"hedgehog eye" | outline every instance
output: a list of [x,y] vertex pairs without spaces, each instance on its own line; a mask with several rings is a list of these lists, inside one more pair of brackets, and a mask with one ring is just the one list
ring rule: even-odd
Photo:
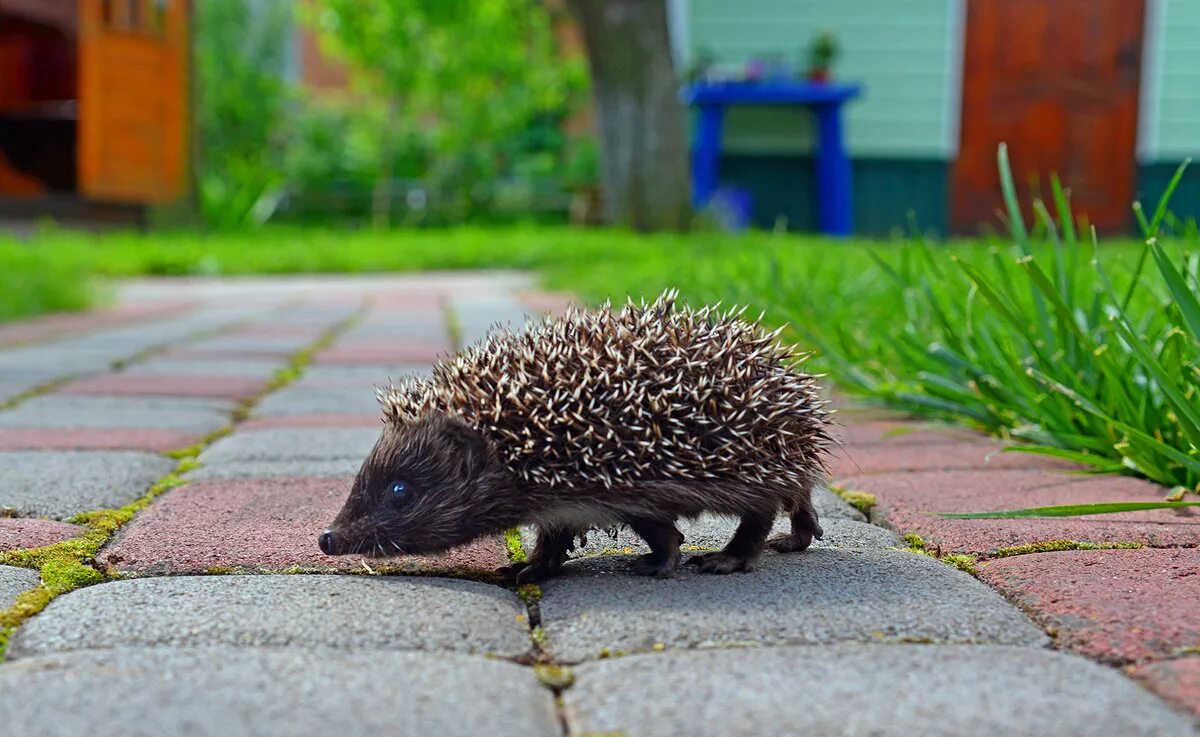
[[393,481],[390,486],[390,492],[395,495],[402,495],[406,492],[407,488],[405,483],[401,481]]

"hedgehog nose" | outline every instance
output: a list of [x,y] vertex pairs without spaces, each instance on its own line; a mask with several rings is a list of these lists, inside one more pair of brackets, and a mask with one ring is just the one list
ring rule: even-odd
[[333,555],[333,535],[331,530],[326,529],[318,536],[318,543],[321,551],[327,555]]

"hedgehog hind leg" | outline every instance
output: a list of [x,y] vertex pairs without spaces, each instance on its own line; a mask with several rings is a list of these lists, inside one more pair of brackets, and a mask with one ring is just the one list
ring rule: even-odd
[[639,574],[661,578],[667,578],[673,576],[680,559],[680,546],[685,538],[672,522],[646,518],[633,518],[628,523],[633,531],[644,540],[651,549],[650,553],[640,557],[635,569]]
[[768,508],[746,512],[741,515],[741,521],[733,537],[723,550],[693,556],[688,561],[688,565],[696,565],[702,573],[726,574],[738,571],[747,572],[752,571],[763,550],[775,516],[775,508]]
[[791,525],[791,533],[777,536],[768,541],[768,545],[774,550],[781,553],[800,552],[808,548],[814,539],[821,539],[824,533],[818,521],[817,513],[811,502],[811,495],[806,493],[802,500],[790,515]]

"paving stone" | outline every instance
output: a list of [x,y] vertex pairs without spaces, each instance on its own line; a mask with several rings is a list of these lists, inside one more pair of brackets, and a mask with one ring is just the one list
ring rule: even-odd
[[5,324],[0,329],[0,346],[29,342],[43,342],[58,339],[68,335],[99,330],[131,322],[143,322],[186,311],[193,305],[179,301],[162,303],[155,305],[121,305],[111,308],[95,310],[83,313],[51,314]]
[[228,334],[217,336],[194,342],[171,353],[172,356],[181,353],[199,353],[206,352],[235,354],[242,353],[269,354],[286,356],[298,352],[314,342],[320,333],[309,331],[298,335],[275,336],[234,334]]
[[261,416],[308,415],[326,413],[344,413],[373,414],[380,416],[381,411],[374,387],[369,385],[357,385],[344,388],[332,387],[290,386],[269,395],[255,406],[255,414]]
[[843,499],[826,487],[817,487],[812,494],[812,500],[820,521],[832,518],[845,519],[856,521],[866,521],[866,516],[843,500]]
[[119,397],[60,395],[51,394],[32,398],[12,409],[0,413],[0,427],[17,428],[61,428],[66,429],[111,428],[179,430],[207,434],[228,424],[235,403],[226,400],[174,397]]
[[88,428],[82,429],[36,428],[26,429],[0,428],[0,450],[141,450],[160,452],[187,447],[201,441],[201,434],[170,430],[145,430],[118,428]]
[[0,451],[0,508],[9,508],[24,516],[42,516],[65,519],[84,511],[120,507],[142,496],[154,482],[171,471],[177,465],[174,460],[159,455],[133,451]]
[[[825,534],[823,539],[814,541],[814,548],[884,549],[903,545],[901,539],[894,531],[861,522],[834,518],[821,521]],[[684,556],[697,549],[713,550],[725,547],[739,524],[737,518],[705,515],[695,520],[679,520],[676,525],[685,537]],[[587,537],[586,543],[570,554],[574,558],[616,553],[641,554],[649,552],[648,545],[630,529],[623,527],[611,535],[606,531],[593,531]],[[532,525],[521,528],[522,543],[526,551],[532,552],[536,539],[536,530]],[[780,516],[775,522],[772,535],[790,532],[790,522],[786,516]]]
[[337,514],[347,497],[351,479],[280,478],[243,480],[204,480],[170,491],[134,519],[115,543],[100,553],[99,562],[125,572],[139,574],[169,574],[202,573],[214,568],[273,572],[294,566],[323,570],[363,570],[364,561],[374,570],[399,569],[416,571],[491,570],[507,564],[507,552],[501,539],[485,539],[436,557],[395,557],[368,559],[358,556],[327,557],[317,548],[317,536]]
[[199,460],[207,466],[231,462],[348,459],[357,459],[360,463],[374,446],[380,435],[380,427],[326,428],[319,431],[301,428],[284,428],[238,432],[219,440],[202,453]]
[[305,651],[295,649],[205,648],[90,651],[25,659],[0,665],[0,691],[5,694],[4,723],[12,734],[45,737],[161,737],[168,734],[189,737],[303,737],[333,734],[343,737],[374,737],[391,734],[473,737],[488,734],[559,737],[552,692],[540,685],[531,669],[504,661],[451,653]]
[[327,459],[258,460],[252,461],[223,461],[214,465],[203,465],[198,469],[189,473],[188,478],[192,480],[217,479],[252,479],[305,477],[306,478],[337,478],[352,479],[361,467],[365,456]]
[[974,520],[948,519],[936,516],[937,512],[975,512],[1043,506],[1105,502],[1160,501],[1166,492],[1163,487],[1126,476],[1084,476],[1035,471],[997,470],[969,472],[961,471],[900,473],[853,477],[842,482],[844,488],[874,494],[879,501],[872,514],[902,532],[916,533],[944,552],[990,554],[1002,548],[1041,542],[1068,540],[1091,542],[1140,542],[1155,546],[1194,546],[1200,544],[1200,510],[1159,510],[1095,516],[1013,520],[994,519]]
[[12,605],[21,593],[34,588],[40,584],[40,575],[35,571],[27,569],[0,565],[0,610],[6,609]]
[[356,413],[293,414],[254,418],[241,423],[238,427],[239,431],[285,428],[372,428],[378,431],[382,425],[382,417],[380,411],[370,413]]
[[982,578],[1032,615],[1048,629],[1056,633],[1056,644],[1107,662],[1120,664],[1178,655],[1187,648],[1200,645],[1200,617],[1195,604],[1200,601],[1200,549],[1166,549],[1075,551],[1016,556],[990,562],[980,568]]
[[81,589],[56,599],[42,614],[25,624],[11,643],[7,657],[14,658],[83,649],[223,645],[242,647],[329,647],[344,651],[412,650],[473,653],[517,658],[529,650],[529,628],[522,603],[509,590],[477,582],[426,577],[335,576],[331,575],[237,575],[129,579]]
[[32,518],[14,518],[0,517],[0,551],[6,551],[47,546],[78,536],[85,531],[82,527],[60,521]]
[[1145,737],[1181,737],[1194,734],[1189,722],[1116,672],[1077,657],[1049,651],[1014,647],[912,644],[761,648],[659,653],[611,659],[575,667],[575,684],[562,693],[571,734],[673,737],[745,735],[881,737],[982,735],[1088,737],[1105,734]]
[[230,359],[216,360],[205,360],[193,358],[156,358],[129,366],[123,373],[131,375],[175,376],[180,375],[190,376],[201,375],[210,376],[247,377],[265,380],[270,380],[287,364],[284,359],[270,360]]
[[460,332],[462,345],[469,345],[482,339],[495,325],[502,325],[515,330],[523,327],[529,310],[512,298],[500,295],[490,296],[466,296],[454,295],[451,301],[451,308],[454,313]]
[[603,651],[618,652],[646,651],[656,647],[686,648],[743,643],[776,644],[817,644],[888,641],[977,642],[1039,646],[1046,642],[1045,635],[1017,610],[973,577],[926,556],[902,552],[817,549],[798,554],[765,554],[754,573],[723,576],[700,574],[685,566],[673,579],[661,580],[630,574],[631,556],[606,556],[567,563],[564,575],[541,583],[540,611],[551,654],[570,663],[599,656]]
[[255,396],[265,388],[267,381],[260,378],[202,375],[160,375],[113,373],[75,381],[60,388],[57,392],[65,394],[206,397],[234,399],[245,399]]
[[834,435],[844,444],[852,448],[865,445],[909,446],[914,445],[941,444],[985,440],[989,437],[966,428],[920,421],[886,420],[848,421],[835,427]]
[[1008,444],[982,439],[974,439],[963,441],[906,445],[875,444],[871,445],[852,445],[837,449],[831,456],[829,464],[830,475],[834,480],[857,475],[909,471],[980,469],[1041,469],[1067,471],[1081,469],[1078,465],[1059,459],[1025,453],[1003,452]]
[[432,363],[453,353],[453,348],[447,339],[409,340],[402,343],[395,343],[361,339],[354,341],[343,341],[314,355],[313,362],[317,364],[397,364]]
[[312,385],[338,385],[367,387],[371,388],[393,382],[398,382],[412,376],[428,376],[431,370],[429,363],[415,364],[316,365],[306,367],[302,376],[291,386]]
[[1179,708],[1189,712],[1200,721],[1200,653],[1176,659],[1132,667],[1127,671],[1138,681],[1165,700]]

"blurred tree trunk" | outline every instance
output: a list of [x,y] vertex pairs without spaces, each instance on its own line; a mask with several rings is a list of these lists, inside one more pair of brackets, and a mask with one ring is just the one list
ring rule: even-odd
[[666,0],[568,0],[582,26],[590,69],[600,138],[601,176],[606,219],[610,224],[627,225],[639,230],[686,229],[690,219],[690,183],[684,107],[679,99],[679,82],[673,67],[668,29]]

